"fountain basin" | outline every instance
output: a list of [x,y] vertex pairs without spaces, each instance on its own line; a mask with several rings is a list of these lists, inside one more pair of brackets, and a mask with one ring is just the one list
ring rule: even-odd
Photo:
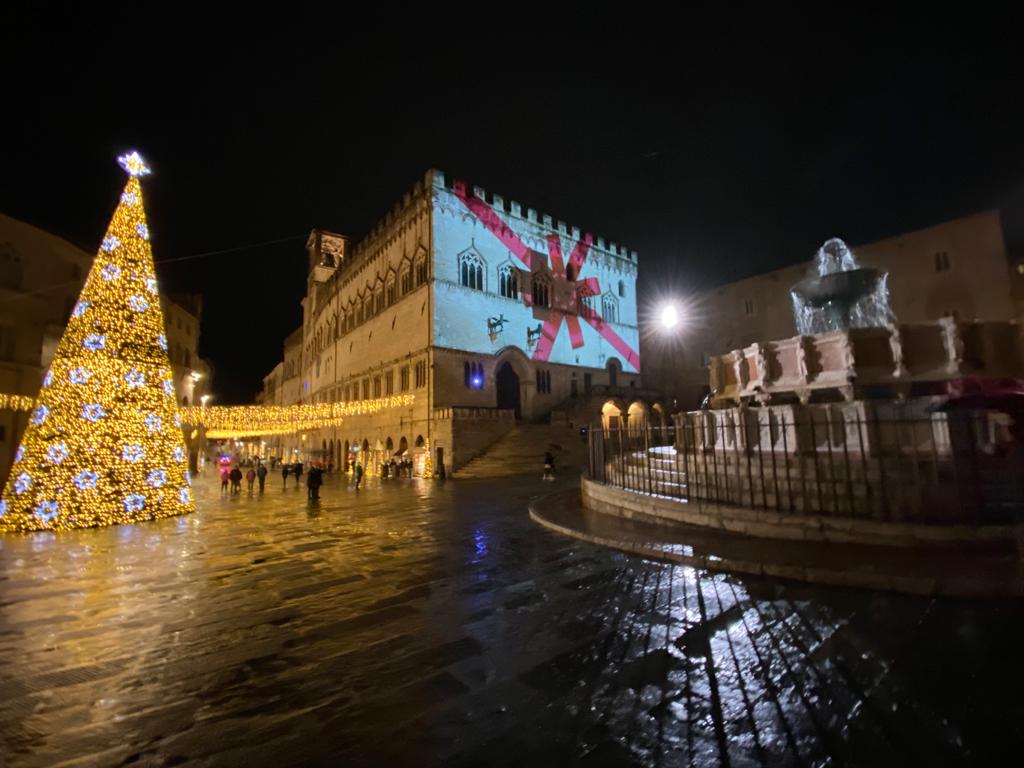
[[819,308],[832,304],[838,304],[848,306],[873,293],[878,287],[883,275],[882,271],[872,268],[858,268],[852,270],[837,272],[809,277],[793,285],[792,292],[812,307]]

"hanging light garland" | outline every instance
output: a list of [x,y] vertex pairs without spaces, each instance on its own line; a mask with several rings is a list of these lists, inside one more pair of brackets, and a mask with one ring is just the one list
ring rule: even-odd
[[[179,409],[178,414],[184,427],[205,426],[208,439],[238,438],[265,435],[279,435],[318,430],[340,426],[345,417],[373,414],[387,409],[413,406],[416,395],[404,394],[369,400],[284,406],[191,406]],[[31,411],[36,408],[37,399],[19,395],[0,394],[0,410]]]

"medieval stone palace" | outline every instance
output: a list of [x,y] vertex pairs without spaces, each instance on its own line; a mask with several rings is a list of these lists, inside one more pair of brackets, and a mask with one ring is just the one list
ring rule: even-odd
[[347,418],[341,427],[273,439],[266,452],[286,459],[321,459],[341,466],[356,456],[370,472],[394,456],[411,458],[420,473],[441,466],[455,471],[522,420],[540,420],[565,403],[589,397],[592,392],[640,385],[635,252],[503,198],[430,171],[361,242],[352,247],[347,237],[315,228],[308,239],[309,272],[303,326],[286,340],[283,359],[264,380],[263,404],[349,402],[412,394],[413,402]]

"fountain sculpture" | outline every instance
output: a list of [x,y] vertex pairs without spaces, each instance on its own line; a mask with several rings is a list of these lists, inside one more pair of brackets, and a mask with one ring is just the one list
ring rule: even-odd
[[886,273],[876,269],[858,267],[853,254],[842,239],[832,238],[823,244],[816,254],[817,275],[801,280],[791,290],[797,333],[804,335],[854,328],[866,328],[894,325],[895,319],[890,309]]

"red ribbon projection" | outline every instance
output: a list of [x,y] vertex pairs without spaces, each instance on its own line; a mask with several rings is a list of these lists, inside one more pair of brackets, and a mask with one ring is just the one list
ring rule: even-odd
[[[565,266],[561,249],[561,237],[550,233],[547,238],[548,256],[528,247],[491,207],[472,193],[468,193],[464,182],[454,181],[453,192],[481,222],[517,259],[524,269],[532,273],[536,265],[545,264],[549,255],[554,282],[551,307],[542,328],[541,336],[533,355],[534,360],[548,361],[563,320],[568,327],[572,349],[578,349],[585,344],[579,321],[580,317],[598,332],[635,370],[639,370],[640,357],[604,320],[597,312],[585,303],[586,298],[600,295],[598,280],[594,277],[578,279],[592,242],[592,235],[586,234],[582,240],[576,242],[570,255],[568,271]],[[528,285],[521,291],[526,305],[533,306],[532,285]]]

